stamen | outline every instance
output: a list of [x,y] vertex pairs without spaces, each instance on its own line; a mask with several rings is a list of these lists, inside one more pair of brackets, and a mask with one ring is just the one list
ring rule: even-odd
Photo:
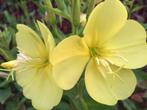
[[120,55],[116,55],[116,57],[118,57],[125,62],[128,63],[128,60],[124,57]]
[[125,83],[122,79],[118,74],[119,70],[120,72],[121,70],[122,69],[124,65],[120,67],[115,71],[113,71],[110,73],[108,74],[112,74],[114,79],[115,77],[119,78],[119,80],[123,82],[124,83]]
[[[103,66],[108,69],[108,72],[106,73],[114,75],[113,76],[113,80],[115,77],[119,78],[119,80],[123,82],[124,84],[124,82],[121,77],[117,74],[120,70],[121,72],[121,70],[124,66],[124,65],[118,68],[117,70],[113,71],[110,65],[106,60],[100,59],[100,64],[101,62]],[[108,76],[106,76],[104,71],[102,69],[101,71],[102,75],[106,78]],[[100,69],[99,68],[99,70],[100,70]]]
[[104,67],[108,69],[108,72],[112,73],[113,72],[109,64],[106,60],[101,59],[100,61]]
[[106,77],[105,71],[101,68],[100,67],[98,68],[101,74],[104,78],[105,80],[107,76]]
[[100,64],[100,60],[96,57],[95,56],[96,63],[99,65]]

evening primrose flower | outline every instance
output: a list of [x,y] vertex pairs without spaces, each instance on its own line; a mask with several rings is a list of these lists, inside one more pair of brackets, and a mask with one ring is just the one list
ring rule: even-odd
[[41,110],[49,110],[53,108],[54,106],[58,104],[61,98],[62,94],[63,91],[58,87],[54,81],[52,74],[52,66],[50,62],[50,55],[52,51],[55,46],[55,43],[51,33],[46,26],[42,23],[38,21],[37,23],[40,31],[40,35],[35,32],[30,28],[22,24],[18,24],[17,27],[18,31],[16,34],[16,39],[18,48],[20,52],[20,54],[18,54],[16,70],[16,80],[18,83],[23,89],[23,95],[32,100],[32,104],[36,109]]
[[83,33],[85,37],[82,38],[76,35],[69,37],[65,39],[54,49],[53,54],[53,58],[51,61],[54,67],[53,70],[53,75],[58,85],[62,88],[66,90],[71,89],[79,80],[82,73],[85,68],[85,82],[86,88],[90,96],[96,101],[104,104],[111,105],[116,104],[118,100],[123,100],[130,96],[134,90],[136,85],[136,77],[130,69],[134,69],[142,67],[147,64],[147,50],[146,37],[146,33],[144,29],[140,24],[133,20],[127,20],[127,11],[124,5],[118,0],[106,0],[97,6],[96,6],[89,17],[88,21],[86,25]]

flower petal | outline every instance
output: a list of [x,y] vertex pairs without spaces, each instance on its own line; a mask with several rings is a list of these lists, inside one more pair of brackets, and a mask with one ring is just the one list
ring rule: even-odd
[[[129,97],[134,91],[137,84],[137,81],[135,76],[132,70],[126,69],[122,69],[116,73],[114,73],[118,75],[119,76],[114,76],[110,74],[109,76],[108,74],[108,82],[110,82],[110,86],[109,86],[113,93],[117,98],[119,100],[123,100]],[[121,68],[118,67],[113,65],[112,65],[111,66],[112,70],[115,71]]]
[[125,68],[129,68],[134,69],[142,67],[146,65],[147,63],[147,49],[146,36],[146,32],[144,28],[138,23],[137,22],[132,20],[128,20],[124,26],[115,36],[110,39],[104,44],[107,49],[115,51],[119,54],[118,55],[126,59],[127,61],[128,62],[124,62],[124,60],[119,57],[114,56],[106,58],[110,61],[110,62],[118,66],[123,66],[123,64]]
[[89,46],[95,46],[98,42],[99,44],[99,45],[109,38],[111,37],[123,26],[127,19],[127,11],[124,5],[118,0],[104,0],[106,1],[102,2],[98,5],[95,8],[90,15],[84,31],[84,38]]
[[72,36],[68,38],[67,38],[60,43],[59,44],[54,50],[53,53],[51,60],[51,61],[53,64],[53,72],[55,80],[59,86],[63,89],[70,89],[76,84],[80,77],[84,69],[87,62],[88,62],[89,56],[89,52],[88,48],[84,43],[80,37],[76,36]]
[[[95,61],[92,59],[88,65],[86,69],[85,78],[85,82],[87,90],[89,94],[92,98],[98,102],[109,105],[113,105],[117,103],[118,100],[121,100],[126,98],[130,96],[134,90],[136,85],[136,79],[132,71],[130,70],[124,69],[120,70],[117,74],[119,76],[115,76],[111,74],[107,73],[109,71],[106,71],[105,67],[104,67],[101,65],[96,65]],[[113,66],[112,67],[113,70],[119,69],[117,67]],[[103,74],[105,74],[106,77],[103,76]],[[105,73],[101,73],[101,72],[103,72]],[[102,71],[100,70],[102,69]]]
[[58,104],[61,99],[63,91],[58,87],[57,86],[53,79],[52,75],[51,70],[49,67],[43,68],[42,69],[32,68],[26,63],[19,65],[16,71],[16,79],[19,85],[21,85],[23,89],[23,95],[32,100],[32,104],[36,109],[43,110],[47,110],[51,109]]
[[39,21],[37,21],[38,25],[42,35],[44,41],[46,46],[47,50],[51,51],[55,46],[55,42],[51,32],[50,31],[44,24]]
[[32,57],[36,57],[34,58],[38,57],[46,55],[45,54],[45,50],[44,52],[45,47],[42,41],[36,33],[30,28],[29,27],[22,24],[18,24],[17,26],[18,32],[16,34],[16,39],[17,45],[19,49],[23,54],[24,52],[27,56]]

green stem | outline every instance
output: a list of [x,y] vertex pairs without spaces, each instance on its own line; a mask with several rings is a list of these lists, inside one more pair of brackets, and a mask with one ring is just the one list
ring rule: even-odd
[[0,83],[0,88],[5,87],[7,86],[5,85],[7,85],[12,81],[8,80],[10,81],[6,80]]
[[48,16],[50,25],[51,24],[52,25],[56,25],[56,18],[55,14],[49,9],[53,8],[51,1],[52,0],[44,0],[45,4],[45,5],[47,8]]
[[19,103],[15,109],[16,110],[20,110],[20,108],[22,105],[27,99],[26,98],[22,98]]
[[63,34],[58,28],[56,25],[51,26],[53,27],[53,30],[55,34],[57,37],[58,38],[60,39],[58,40],[63,40],[64,39],[64,35]]
[[73,34],[77,34],[77,32],[80,22],[80,7],[81,3],[80,0],[72,0],[72,16],[71,14],[72,18],[72,30]]
[[22,0],[20,0],[20,7],[23,7],[21,9],[23,10],[25,17],[27,20],[28,22],[30,18],[29,19],[29,15],[27,6],[27,2]]
[[0,68],[0,71],[9,72],[13,71],[12,70],[4,69]]
[[87,20],[89,16],[95,5],[96,1],[97,0],[90,0],[87,12]]
[[128,18],[131,18],[133,7],[135,0],[131,0],[133,1],[129,1],[131,2],[130,5],[129,9]]
[[79,96],[80,102],[83,108],[83,110],[89,110],[87,105],[84,99],[82,99],[84,98],[80,96],[80,98]]
[[60,10],[56,8],[52,8],[48,7],[48,9],[54,13],[67,19],[70,21],[71,21],[71,17],[67,14]]
[[7,53],[8,52],[5,52],[1,47],[0,49],[0,53],[6,60],[10,60],[14,59],[10,57]]
[[81,78],[77,86],[77,91],[79,95],[77,96],[79,96],[79,100],[82,106],[83,110],[89,110],[88,107],[87,103],[85,102],[83,94],[83,90],[85,89],[83,84],[84,80],[85,79]]
[[80,109],[77,104],[73,97],[69,94],[70,95],[67,94],[65,95],[64,96],[65,101],[66,100],[72,105],[73,109],[74,110],[80,110]]
[[67,14],[68,12],[67,13],[67,8],[65,2],[65,0],[56,0],[57,6],[58,6],[60,10],[64,10],[62,11]]

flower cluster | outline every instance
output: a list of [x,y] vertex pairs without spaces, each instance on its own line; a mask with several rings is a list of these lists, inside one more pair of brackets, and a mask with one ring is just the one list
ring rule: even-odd
[[123,100],[130,96],[133,92],[135,88],[136,84],[136,78],[134,74],[131,69],[141,68],[147,64],[147,54],[146,33],[144,29],[140,24],[133,20],[127,19],[128,17],[127,11],[124,5],[118,0],[105,0],[95,7],[90,15],[83,32],[84,37],[76,35],[72,35],[60,42],[57,46],[51,33],[45,25],[37,20],[38,29],[37,33],[27,26],[22,24],[17,25],[18,32],[16,34],[16,39],[18,48],[20,53],[18,55],[16,68],[16,79],[18,83],[23,89],[23,95],[32,100],[32,105],[39,110],[47,110],[51,109],[59,103],[61,99],[64,90],[68,90],[74,87],[81,77],[82,73],[85,73],[85,82],[86,88],[90,96],[96,101],[104,104],[111,105],[116,104],[118,100]]

